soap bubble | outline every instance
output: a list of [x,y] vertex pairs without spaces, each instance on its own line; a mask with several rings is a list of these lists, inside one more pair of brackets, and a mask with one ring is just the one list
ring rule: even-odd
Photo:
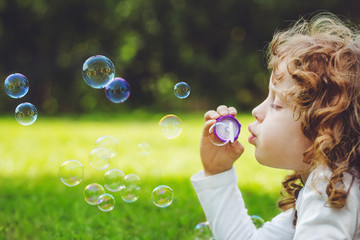
[[110,191],[115,192],[120,191],[123,187],[123,179],[125,175],[121,170],[116,169],[113,169],[109,170],[105,173],[104,178],[105,188],[109,190]]
[[113,209],[115,205],[115,200],[113,196],[110,194],[107,193],[100,195],[98,198],[97,204],[99,209],[104,212],[108,212],[112,210],[114,210]]
[[61,182],[67,186],[72,187],[78,185],[82,180],[84,176],[84,169],[82,163],[76,160],[70,160],[63,162],[60,167],[59,174],[59,175]]
[[139,197],[140,188],[128,188],[126,187],[121,190],[121,196],[122,200],[128,203],[135,202]]
[[253,222],[256,228],[261,228],[265,222],[262,218],[256,215],[252,215],[251,218],[251,219]]
[[180,99],[182,99],[187,98],[190,94],[190,86],[185,82],[178,82],[174,87],[174,92],[176,97]]
[[98,89],[104,88],[110,81],[112,81],[115,75],[115,69],[114,65],[110,59],[104,56],[100,55],[96,55],[89,58],[84,62],[82,70],[82,76],[84,80],[90,87]]
[[112,136],[108,135],[107,135],[99,137],[96,141],[95,144],[95,146],[96,148],[101,147],[105,148],[110,154],[111,159],[112,158],[117,154],[118,146],[118,142],[116,138]]
[[18,105],[15,110],[15,118],[19,124],[20,123],[22,125],[30,125],[34,123],[36,121],[38,114],[36,107],[33,104],[26,102]]
[[140,186],[140,177],[135,174],[128,174],[123,178],[124,187],[121,191],[121,197],[125,202],[130,203],[135,201],[139,198]]
[[181,134],[182,130],[182,124],[181,120],[175,115],[171,114],[169,115],[167,115],[161,119],[159,123],[163,136],[168,139],[173,139],[177,137]]
[[137,151],[139,155],[145,157],[150,155],[151,148],[149,144],[145,142],[141,142],[143,143],[138,144],[137,149],[139,151]]
[[111,102],[116,103],[122,103],[126,101],[129,98],[130,94],[130,86],[128,82],[124,79],[119,77],[115,77],[105,88],[105,94],[106,96]]
[[4,86],[5,90],[8,95],[13,98],[21,98],[26,95],[29,89],[29,83],[26,77],[23,75],[19,73],[15,73],[10,75],[5,79]]
[[152,192],[152,195],[151,195],[153,203],[158,207],[163,208],[170,206],[172,203],[174,195],[173,190],[169,187],[165,185],[159,185],[161,186],[157,186]]
[[110,164],[110,154],[108,151],[108,150],[103,147],[99,147],[94,149],[90,152],[89,158],[89,162],[91,166],[95,169],[99,170],[103,170],[107,168]]
[[97,205],[99,196],[100,196],[105,193],[105,191],[103,187],[99,184],[97,183],[93,183],[86,186],[83,192],[84,198],[87,203],[91,205]]
[[195,226],[195,240],[214,240],[214,238],[210,229],[209,224],[208,222],[201,222]]

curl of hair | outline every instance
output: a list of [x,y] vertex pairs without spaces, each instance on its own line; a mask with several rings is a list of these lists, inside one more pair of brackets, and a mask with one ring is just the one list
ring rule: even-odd
[[[268,67],[273,70],[275,76],[281,74],[277,72],[277,68],[281,61],[286,61],[288,72],[295,81],[295,86],[285,92],[287,102],[293,109],[294,115],[301,123],[302,132],[313,144],[304,152],[304,162],[309,163],[309,172],[313,170],[320,165],[328,166],[332,173],[327,186],[326,191],[328,198],[325,205],[334,208],[342,208],[346,203],[348,192],[343,183],[344,172],[348,172],[359,179],[360,173],[360,50],[359,32],[348,23],[346,24],[334,15],[330,13],[320,13],[308,21],[301,19],[284,31],[275,33],[273,39],[268,47]],[[300,176],[297,172],[286,178],[283,183],[282,198],[278,204],[282,210],[294,208],[297,195],[303,186],[296,183],[300,180]],[[278,77],[273,81],[281,81],[281,77]]]

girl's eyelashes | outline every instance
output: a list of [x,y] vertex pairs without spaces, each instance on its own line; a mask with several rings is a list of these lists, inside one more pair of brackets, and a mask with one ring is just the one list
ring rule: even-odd
[[279,110],[283,107],[281,106],[273,103],[271,104],[270,105],[270,106],[272,109]]

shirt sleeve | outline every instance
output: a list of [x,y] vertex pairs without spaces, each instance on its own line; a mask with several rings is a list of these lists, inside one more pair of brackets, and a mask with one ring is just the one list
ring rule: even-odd
[[298,199],[296,206],[298,215],[298,218],[294,240],[320,240],[325,239],[330,240],[355,239],[359,209],[357,202],[354,198],[351,190],[346,204],[343,208],[338,209],[325,206],[328,197],[326,193],[327,180],[321,176],[315,178],[315,180],[311,178],[310,183],[307,182],[301,194]]
[[235,170],[233,167],[231,170],[218,174],[210,176],[205,176],[203,171],[192,176],[191,180],[198,197],[206,216],[215,239],[228,240],[238,239],[245,240],[288,240],[293,239],[294,234],[294,230],[292,226],[292,222],[294,215],[293,210],[289,210],[278,215],[270,222],[265,223],[262,228],[258,229],[254,226],[245,206],[241,193],[239,189]]

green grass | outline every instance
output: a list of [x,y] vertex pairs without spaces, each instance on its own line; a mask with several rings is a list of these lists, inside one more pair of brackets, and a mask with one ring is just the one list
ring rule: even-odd
[[[157,124],[162,115],[157,114],[134,113],[123,116],[119,114],[115,116],[105,115],[101,116],[44,118],[40,116],[36,123],[30,126],[21,126],[12,117],[1,117],[0,125],[0,239],[194,239],[194,228],[197,223],[205,221],[205,217],[189,179],[195,173],[201,170],[201,165],[198,148],[203,121],[202,114],[178,114],[183,122],[183,133],[177,138],[172,140],[164,139]],[[135,173],[141,177],[142,185],[139,199],[133,203],[126,203],[121,200],[119,193],[114,194],[116,202],[114,210],[106,213],[102,212],[95,206],[88,205],[83,198],[82,191],[87,184],[94,182],[103,183],[103,175],[106,170],[99,171],[92,169],[88,163],[88,156],[97,138],[104,135],[112,135],[120,142],[117,156],[112,160],[110,168],[118,168],[126,174]],[[248,132],[246,128],[253,118],[248,115],[240,115],[239,119],[243,126],[240,138],[246,149],[244,154],[236,163],[240,187],[250,214],[256,214],[268,221],[279,212],[276,205],[280,189],[280,182],[286,172],[264,167],[258,164],[253,156],[253,147],[247,143]],[[75,159],[83,163],[85,170],[84,180],[77,186],[69,187],[62,184],[58,177],[60,163],[70,159]],[[150,195],[153,188],[162,184],[170,186],[175,194],[173,204],[166,208],[157,208],[151,201]],[[137,145],[143,141],[151,145],[151,155],[145,158],[137,155]]]

